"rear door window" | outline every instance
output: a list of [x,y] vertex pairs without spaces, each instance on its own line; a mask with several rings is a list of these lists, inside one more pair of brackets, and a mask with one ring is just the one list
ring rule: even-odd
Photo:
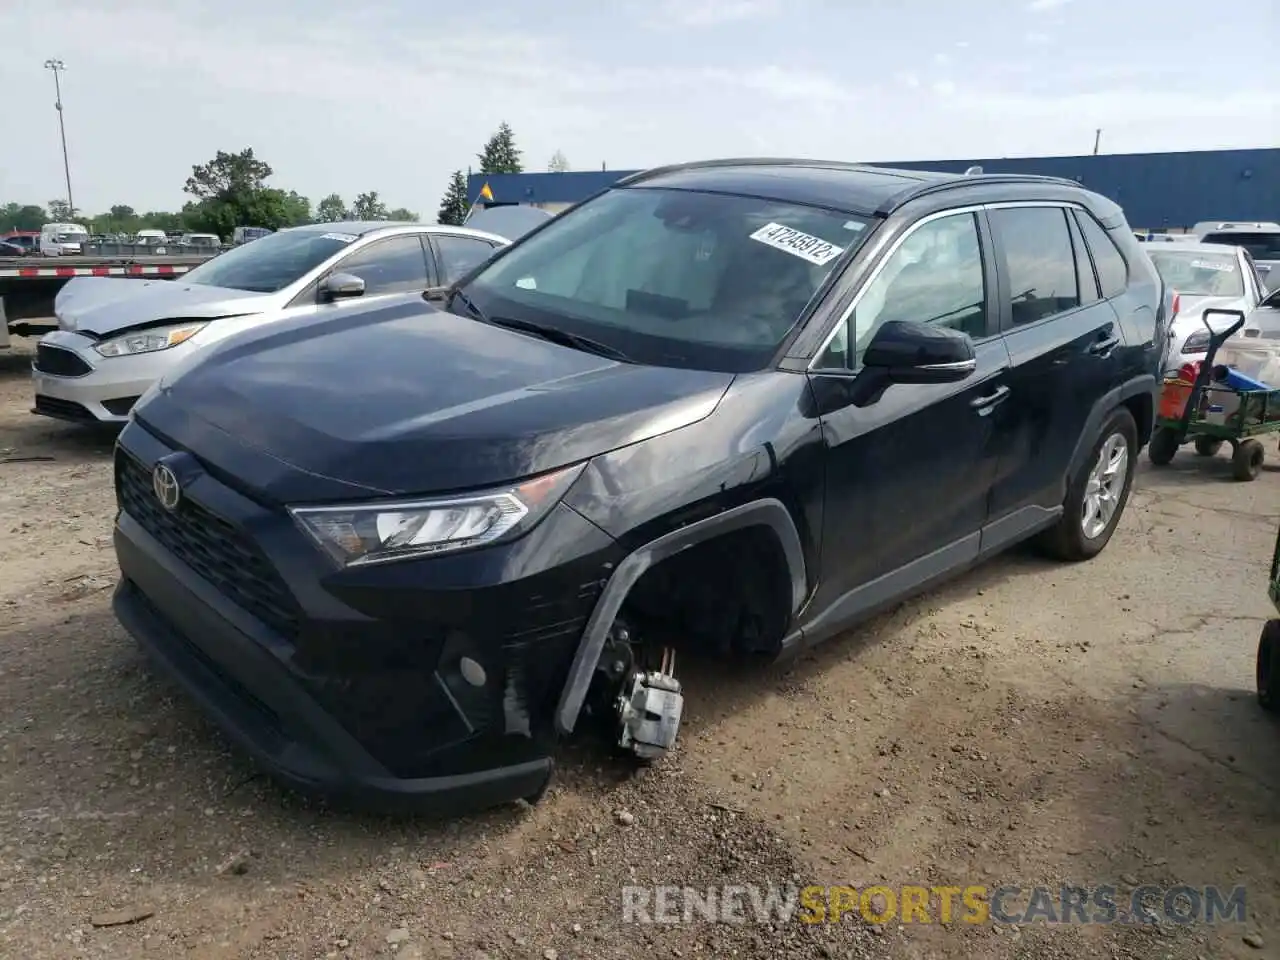
[[989,212],[990,220],[1003,248],[1009,281],[1011,317],[1014,326],[1025,325],[1078,307],[1080,303],[1076,264],[1064,208],[1059,207],[995,208]]
[[459,278],[473,267],[487,259],[494,251],[494,246],[487,241],[472,237],[443,234],[437,234],[432,237],[442,285],[451,283]]

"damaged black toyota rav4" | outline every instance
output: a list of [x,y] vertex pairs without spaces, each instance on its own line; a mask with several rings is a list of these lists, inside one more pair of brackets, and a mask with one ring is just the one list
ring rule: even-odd
[[1062,560],[1087,560],[1107,544],[1126,504],[1138,451],[1149,435],[1171,301],[1117,206],[1069,181],[1012,176],[919,174],[821,162],[746,160],[680,165],[630,177],[539,228],[452,287],[394,304],[271,326],[225,342],[152,388],[117,443],[117,617],[233,738],[285,781],[334,796],[455,811],[540,794],[550,778],[554,741],[599,718],[622,750],[650,759],[673,746],[684,700],[673,668],[677,651],[775,659],[825,639],[883,607],[1032,535]]

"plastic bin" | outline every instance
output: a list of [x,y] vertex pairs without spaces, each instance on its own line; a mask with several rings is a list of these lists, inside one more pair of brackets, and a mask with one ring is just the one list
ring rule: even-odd
[[1266,384],[1269,389],[1280,389],[1280,340],[1248,339],[1233,338],[1219,350],[1215,358],[1215,366],[1220,365],[1231,367],[1248,377]]

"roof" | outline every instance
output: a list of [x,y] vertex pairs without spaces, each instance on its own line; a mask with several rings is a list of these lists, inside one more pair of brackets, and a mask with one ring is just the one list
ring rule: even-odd
[[725,160],[661,168],[625,179],[619,185],[649,188],[696,190],[738,194],[862,213],[871,213],[896,196],[912,192],[923,186],[962,178],[946,174],[889,170],[858,165],[799,160]]
[[509,240],[497,234],[467,227],[406,221],[341,221],[308,224],[285,229],[295,231],[301,231],[345,234],[360,237],[383,230],[395,228],[400,229],[410,228],[416,231],[429,233],[442,232],[504,242]]

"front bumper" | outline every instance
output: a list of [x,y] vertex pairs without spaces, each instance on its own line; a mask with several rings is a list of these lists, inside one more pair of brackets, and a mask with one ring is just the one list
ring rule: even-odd
[[[184,474],[182,505],[192,516],[156,513],[126,471],[145,471],[161,457],[171,464],[175,452],[134,422],[123,432],[117,454],[117,485],[122,506],[115,529],[115,545],[122,577],[113,602],[117,617],[153,660],[192,696],[226,733],[278,780],[299,789],[363,807],[421,810],[448,815],[538,794],[550,780],[551,710],[604,573],[617,554],[612,540],[564,506],[523,538],[498,549],[338,573],[281,511],[258,504],[205,473]],[[479,689],[464,682],[458,665],[464,655],[482,664],[486,680]],[[208,541],[174,531],[198,515],[214,528]],[[242,565],[250,580],[239,580],[223,554]],[[537,567],[539,557],[554,558],[552,567]]]
[[[157,380],[196,346],[188,342],[167,350],[133,356],[104,358],[93,349],[94,340],[77,333],[60,330],[44,335],[37,348],[37,358],[32,367],[35,402],[33,413],[76,422],[122,424],[127,422],[133,403]],[[57,357],[56,369],[41,355]]]

